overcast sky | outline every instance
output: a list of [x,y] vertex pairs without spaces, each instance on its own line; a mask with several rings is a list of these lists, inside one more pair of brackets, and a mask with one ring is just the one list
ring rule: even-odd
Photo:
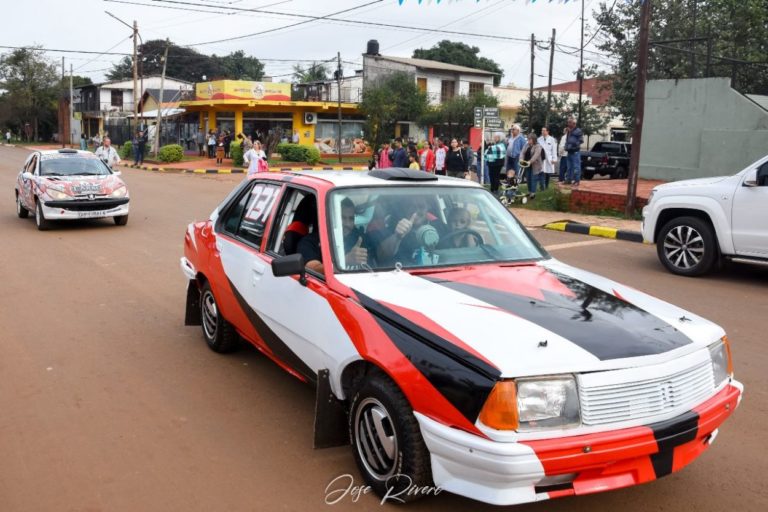
[[[35,2],[14,2],[12,10],[6,4],[0,24],[0,46],[22,46],[36,44],[53,49],[132,52],[131,30],[107,15],[106,10],[130,24],[136,19],[143,40],[168,38],[176,44],[191,45],[202,53],[223,55],[239,49],[264,61],[267,75],[275,76],[275,81],[288,77],[295,63],[270,61],[266,59],[331,59],[341,52],[346,74],[358,67],[369,39],[378,39],[382,55],[410,57],[414,49],[430,47],[442,39],[461,41],[480,48],[480,55],[495,60],[504,70],[503,83],[527,87],[530,79],[530,42],[493,39],[487,37],[445,34],[451,31],[526,39],[533,33],[538,40],[547,40],[555,27],[558,43],[577,48],[579,44],[581,1],[566,2],[539,0],[530,4],[524,0],[416,0],[358,0],[123,0],[39,0]],[[49,52],[50,59],[60,64],[62,54],[77,73],[101,82],[106,71],[120,56],[76,54]],[[393,24],[402,27],[419,27],[420,31],[323,20],[315,20],[266,34],[217,43],[211,41],[251,34],[301,22],[308,19],[238,10],[261,7],[274,12],[322,16],[345,11],[333,17],[369,23]],[[578,64],[578,55],[566,55],[571,49],[565,47],[554,55],[554,83],[573,80]],[[536,86],[545,85],[549,59],[548,49],[536,49]],[[591,35],[592,11],[601,0],[585,0],[587,22],[586,40]],[[594,53],[585,53],[585,64],[607,60]]]

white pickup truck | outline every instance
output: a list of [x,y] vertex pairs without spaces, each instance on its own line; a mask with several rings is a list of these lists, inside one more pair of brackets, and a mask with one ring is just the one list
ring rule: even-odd
[[705,274],[726,258],[735,262],[756,264],[768,266],[768,155],[732,176],[688,180],[664,184],[654,188],[643,211],[643,237],[646,242],[656,243],[659,259],[669,271],[679,275],[694,276]]

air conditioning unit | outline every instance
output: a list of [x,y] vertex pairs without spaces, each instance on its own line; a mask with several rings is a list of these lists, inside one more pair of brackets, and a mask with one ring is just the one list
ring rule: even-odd
[[317,114],[314,112],[305,112],[304,115],[304,124],[308,125],[313,124],[317,124]]

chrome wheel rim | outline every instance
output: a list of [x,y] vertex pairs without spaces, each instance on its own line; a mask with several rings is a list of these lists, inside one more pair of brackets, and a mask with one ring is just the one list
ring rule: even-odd
[[354,421],[355,442],[359,457],[368,473],[378,480],[385,481],[395,474],[398,449],[398,441],[393,422],[385,407],[376,398],[366,398],[359,405],[356,410]]
[[206,291],[201,302],[202,316],[202,324],[206,337],[212,340],[215,338],[216,334],[218,314],[215,300],[212,293],[210,291]]
[[704,241],[702,235],[697,230],[690,226],[682,225],[674,228],[668,232],[663,242],[663,246],[665,257],[674,267],[685,270],[688,270],[698,265],[704,257],[705,251]]

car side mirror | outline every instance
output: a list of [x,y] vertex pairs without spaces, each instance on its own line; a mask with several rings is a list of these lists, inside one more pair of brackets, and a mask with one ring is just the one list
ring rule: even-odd
[[303,256],[297,253],[292,255],[281,256],[273,259],[271,264],[272,272],[275,277],[299,275],[299,281],[301,284],[306,286],[305,262]]
[[30,180],[33,178],[33,174],[27,171],[26,171],[22,173],[22,178],[26,180]]
[[757,174],[757,169],[751,169],[747,174],[743,183],[743,186],[748,187],[758,187]]

